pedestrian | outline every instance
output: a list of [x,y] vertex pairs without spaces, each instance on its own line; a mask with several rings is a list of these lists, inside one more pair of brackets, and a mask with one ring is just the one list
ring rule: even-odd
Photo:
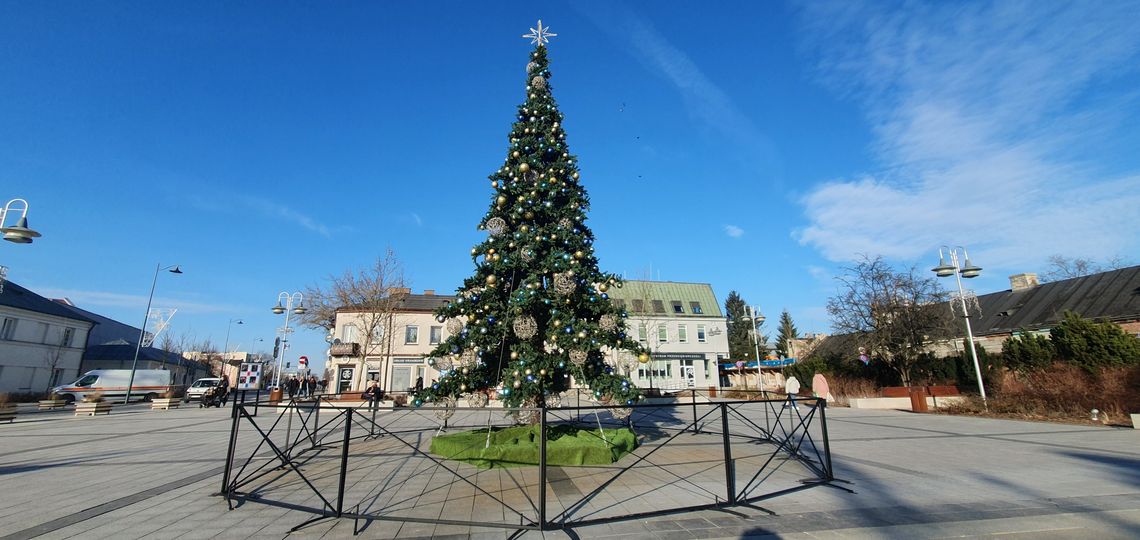
[[327,388],[328,382],[327,378],[322,378],[319,382],[320,393],[325,393]]
[[798,408],[795,399],[800,390],[800,384],[798,380],[795,376],[792,376],[787,379],[785,386],[785,391],[789,401],[789,405],[793,408]]
[[310,391],[309,383],[307,377],[302,376],[299,380],[299,396],[303,398],[309,397]]
[[371,410],[377,408],[382,392],[377,381],[374,379],[369,381],[368,386],[362,396]]
[[318,382],[315,376],[309,376],[309,384],[310,392],[315,395],[319,393],[318,388]]
[[294,399],[295,394],[297,393],[298,387],[298,382],[295,375],[291,375],[289,379],[286,384],[288,395],[290,400]]
[[420,376],[416,379],[414,386],[414,391],[418,393],[419,392],[423,390],[423,378],[424,377]]
[[221,397],[221,402],[222,406],[225,406],[228,400],[229,394],[229,381],[228,377],[222,377],[219,385],[220,389]]

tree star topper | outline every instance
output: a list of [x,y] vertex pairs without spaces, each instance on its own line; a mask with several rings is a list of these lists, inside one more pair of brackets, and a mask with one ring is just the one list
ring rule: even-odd
[[523,35],[522,37],[532,39],[532,44],[544,45],[544,44],[548,43],[548,38],[557,36],[557,34],[549,32],[550,28],[548,27],[544,28],[540,19],[538,21],[537,28],[530,28],[531,32],[530,34]]

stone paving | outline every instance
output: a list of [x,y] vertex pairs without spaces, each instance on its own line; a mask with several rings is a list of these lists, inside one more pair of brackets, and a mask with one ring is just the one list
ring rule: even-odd
[[[686,538],[908,538],[984,537],[1021,538],[1140,538],[1140,430],[830,408],[827,413],[834,465],[839,487],[816,487],[745,506],[575,527],[564,531],[528,532],[515,537]],[[227,410],[187,408],[158,412],[133,404],[99,417],[74,417],[72,410],[39,412],[22,407],[16,423],[0,425],[0,484],[6,504],[0,508],[0,538],[352,538],[354,521],[326,519],[289,533],[311,515],[255,502],[245,502],[232,511],[218,494],[230,424]],[[359,522],[361,538],[506,538],[516,531],[407,522]],[[658,488],[645,481],[655,476],[647,470],[636,481],[655,503],[694,500],[702,495],[691,484],[657,472]],[[555,498],[591,492],[593,472],[565,467],[551,470],[549,491]],[[598,493],[598,507],[615,514],[642,511],[645,498],[630,497],[636,485]],[[468,495],[465,509],[440,511],[443,516],[462,516],[480,512],[481,503]],[[683,452],[696,451],[698,436],[690,437],[667,462],[680,465]],[[375,493],[388,498],[411,488],[396,479]],[[375,454],[393,451],[383,436],[371,442]],[[253,453],[255,439],[241,440],[237,455]],[[532,485],[526,472],[515,470],[523,485]],[[792,471],[792,460],[783,469],[791,478],[804,471]],[[374,467],[391,459],[376,455]]]

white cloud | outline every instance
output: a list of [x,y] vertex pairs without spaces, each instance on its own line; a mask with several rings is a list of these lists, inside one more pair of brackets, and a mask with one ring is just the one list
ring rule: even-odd
[[[140,295],[117,293],[113,292],[55,288],[35,288],[36,293],[42,296],[55,299],[66,298],[72,301],[77,307],[98,313],[97,307],[132,308],[137,308],[140,313],[145,310],[148,298]],[[174,308],[189,313],[214,313],[234,311],[233,306],[223,304],[194,302],[178,299],[156,296],[152,303],[152,308]]]
[[806,47],[818,60],[821,80],[863,106],[876,136],[874,149],[882,164],[881,171],[836,180],[817,186],[800,200],[809,224],[796,232],[796,238],[832,260],[849,260],[859,252],[903,259],[923,257],[941,243],[967,244],[978,258],[996,266],[1023,266],[1054,253],[1101,258],[1137,250],[1135,225],[1140,217],[1140,172],[1119,169],[1120,156],[1109,143],[1132,130],[1138,96],[1120,80],[1135,81],[1140,35],[1132,28],[1140,3],[1083,3],[908,4],[903,7],[854,6],[845,2],[834,5],[813,4],[804,9]]
[[741,238],[744,234],[744,230],[738,226],[732,225],[725,225],[724,228],[726,234],[730,237],[735,238]]

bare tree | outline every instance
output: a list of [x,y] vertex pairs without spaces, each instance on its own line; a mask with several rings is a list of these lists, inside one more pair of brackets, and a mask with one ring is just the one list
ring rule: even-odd
[[871,258],[865,255],[855,266],[843,268],[844,274],[836,278],[841,284],[838,295],[829,299],[827,307],[836,333],[855,335],[857,343],[875,358],[879,358],[898,373],[904,385],[910,386],[913,371],[928,342],[952,336],[953,329],[951,312],[946,305],[948,297],[934,278],[922,276],[914,266],[905,272],[893,270],[881,257]]
[[[307,312],[300,317],[303,325],[331,332],[335,326],[338,312],[349,320],[344,326],[351,325],[355,329],[354,336],[345,336],[358,344],[357,373],[363,374],[366,356],[382,355],[391,350],[394,312],[399,308],[407,293],[406,284],[402,266],[391,249],[387,249],[371,266],[357,270],[349,269],[339,276],[330,275],[325,286],[313,285],[305,290]],[[383,366],[380,373],[387,373]]]
[[1132,263],[1116,255],[1102,264],[1091,259],[1065,257],[1059,254],[1054,254],[1047,259],[1047,270],[1040,277],[1040,282],[1048,282],[1080,277],[1127,267]]

